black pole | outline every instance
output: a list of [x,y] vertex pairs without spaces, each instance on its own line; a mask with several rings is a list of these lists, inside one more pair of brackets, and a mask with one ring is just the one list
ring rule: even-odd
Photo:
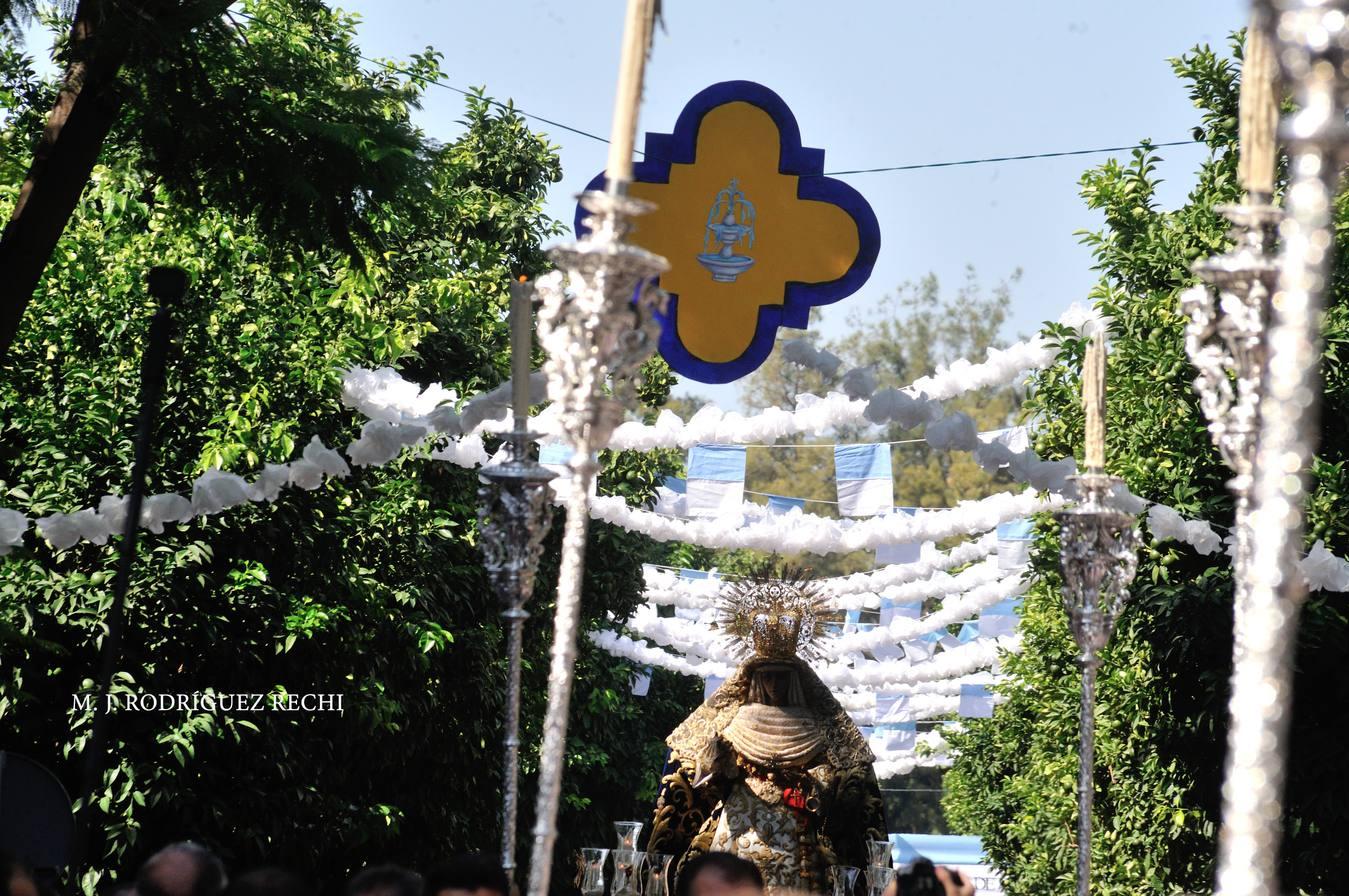
[[69,884],[72,892],[78,893],[92,828],[93,798],[101,783],[110,723],[108,700],[113,675],[117,668],[125,623],[124,605],[136,553],[146,476],[151,457],[154,433],[165,380],[166,363],[172,335],[173,312],[187,290],[188,278],[182,268],[156,267],[149,270],[148,290],[159,306],[150,323],[141,369],[140,405],[131,482],[128,492],[112,602],[106,618],[106,632],[100,651],[91,731],[83,753],[83,768],[80,806],[71,859]]

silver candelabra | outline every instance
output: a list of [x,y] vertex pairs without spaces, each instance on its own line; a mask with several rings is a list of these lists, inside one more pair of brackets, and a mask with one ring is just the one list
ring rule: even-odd
[[664,307],[665,294],[654,286],[654,278],[669,267],[665,259],[625,242],[631,217],[649,210],[651,205],[626,196],[621,181],[608,191],[583,193],[581,203],[591,213],[585,237],[549,251],[558,270],[535,282],[542,299],[540,340],[547,353],[548,391],[573,452],[569,465],[572,474],[562,546],[555,623],[539,771],[539,786],[528,892],[531,896],[547,896],[566,751],[567,720],[575,666],[591,486],[599,469],[594,454],[603,447],[620,420],[640,365],[656,348],[660,329],[653,312]]
[[1349,3],[1344,0],[1268,0],[1256,4],[1257,17],[1268,21],[1283,81],[1293,87],[1297,111],[1280,129],[1291,155],[1279,273],[1268,330],[1266,361],[1250,487],[1250,528],[1262,534],[1250,545],[1243,640],[1233,673],[1216,892],[1224,896],[1274,896],[1278,891],[1278,859],[1281,840],[1287,728],[1292,709],[1292,659],[1298,613],[1306,588],[1297,566],[1303,546],[1307,476],[1319,434],[1320,319],[1332,255],[1334,200],[1349,138],[1344,111],[1349,102]]
[[1250,550],[1249,506],[1262,378],[1266,361],[1266,335],[1271,297],[1278,277],[1275,247],[1282,212],[1270,204],[1268,195],[1255,194],[1244,204],[1219,209],[1233,224],[1234,247],[1226,253],[1197,262],[1193,269],[1205,284],[1193,287],[1182,296],[1182,311],[1187,317],[1186,352],[1199,374],[1193,383],[1213,441],[1234,476],[1228,483],[1236,499],[1234,526],[1236,541],[1234,568],[1234,657],[1241,653],[1248,616],[1249,593],[1247,574]]
[[515,408],[514,429],[507,437],[509,457],[504,463],[480,470],[479,506],[480,544],[487,572],[504,606],[501,614],[507,625],[508,677],[504,739],[501,862],[515,889],[515,855],[518,803],[518,775],[521,659],[523,644],[523,624],[530,614],[523,608],[532,596],[543,540],[549,527],[548,484],[555,475],[530,458],[528,449],[532,434],[527,431],[527,408]]
[[1110,493],[1123,482],[1097,468],[1091,468],[1074,479],[1081,499],[1073,506],[1055,515],[1061,526],[1060,542],[1065,604],[1074,638],[1080,650],[1079,661],[1082,671],[1078,797],[1077,896],[1088,896],[1092,830],[1091,813],[1094,800],[1095,686],[1102,651],[1108,643],[1120,613],[1128,599],[1130,585],[1136,573],[1139,537],[1133,515],[1109,505]]

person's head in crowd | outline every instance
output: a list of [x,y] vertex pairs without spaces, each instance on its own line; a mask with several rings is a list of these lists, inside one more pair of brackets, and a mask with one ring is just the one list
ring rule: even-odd
[[138,872],[135,884],[136,896],[219,896],[226,888],[228,881],[223,864],[217,856],[201,844],[189,841],[182,841],[166,846],[147,859]]
[[7,852],[0,851],[0,896],[39,896],[39,889],[32,873],[18,858]]
[[958,870],[936,865],[924,858],[920,858],[910,866],[909,871],[899,874],[889,883],[884,891],[883,896],[925,896],[925,894],[937,894],[937,896],[974,896],[975,888],[969,878]]
[[302,877],[285,869],[272,867],[265,867],[250,871],[231,880],[225,896],[312,896],[312,889]]
[[678,876],[675,896],[763,896],[764,886],[762,875],[753,863],[728,853],[710,852],[692,859],[685,863]]
[[511,886],[508,878],[497,859],[482,853],[469,853],[456,856],[431,870],[425,877],[424,896],[510,896]]
[[366,868],[353,877],[346,887],[346,896],[422,896],[422,877],[416,873],[400,866],[389,864]]

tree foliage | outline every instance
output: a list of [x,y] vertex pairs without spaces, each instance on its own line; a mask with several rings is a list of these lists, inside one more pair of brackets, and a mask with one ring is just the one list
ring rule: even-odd
[[[331,886],[368,861],[401,861],[422,866],[457,849],[495,849],[499,835],[501,714],[505,669],[499,609],[477,553],[476,474],[413,454],[310,492],[287,490],[275,504],[248,505],[142,538],[131,585],[117,693],[322,693],[343,695],[343,713],[122,712],[114,716],[110,762],[93,799],[98,824],[86,889],[130,871],[152,848],[185,837],[203,840],[239,867],[263,862],[292,866]],[[130,471],[141,352],[150,308],[143,276],[156,263],[184,266],[193,280],[178,328],[149,479],[151,492],[182,491],[197,473],[214,466],[243,473],[292,457],[311,434],[340,447],[355,437],[362,421],[339,406],[338,382],[347,365],[396,365],[415,380],[438,380],[466,395],[497,384],[508,372],[505,285],[511,276],[542,271],[541,241],[558,229],[541,211],[545,188],[560,176],[555,151],[514,113],[475,95],[467,101],[465,136],[427,155],[425,182],[414,206],[406,195],[359,202],[351,210],[388,250],[364,262],[339,249],[278,237],[262,209],[182,195],[130,135],[150,111],[136,105],[97,166],[0,374],[0,504],[36,516],[97,505],[100,495],[125,491]],[[31,531],[23,548],[0,561],[0,745],[47,763],[74,794],[91,716],[72,700],[91,686],[110,596],[118,541],[55,552]],[[645,815],[652,794],[635,785],[659,773],[663,737],[696,701],[696,687],[660,672],[644,700],[629,694],[630,667],[582,643],[558,859],[582,843],[608,842],[610,820]],[[587,623],[631,612],[641,593],[641,562],[654,548],[646,539],[604,526],[593,527],[583,609]],[[560,525],[555,521],[526,630],[522,831],[529,831]],[[20,130],[37,114],[26,103],[51,95],[11,44],[3,43],[0,204],[13,200],[29,147]],[[601,490],[643,501],[671,465],[661,455],[607,457]],[[359,114],[405,121],[418,86],[409,78],[348,99]],[[322,172],[323,155],[304,142],[292,146],[297,171]],[[296,40],[284,52],[311,55],[300,66],[332,65],[328,49]],[[352,19],[331,14],[320,29],[352,47]],[[643,398],[658,406],[671,381],[653,364]],[[238,71],[201,73],[219,90],[242,90]],[[326,110],[313,107],[313,127],[324,127]]]
[[[319,0],[249,0],[235,8],[226,0],[77,0],[42,16],[58,35],[57,60],[65,70],[42,104],[29,107],[11,138],[26,145],[24,154],[9,161],[25,171],[0,242],[0,260],[9,275],[0,283],[0,358],[5,354],[49,260],[109,139],[124,144],[115,152],[132,151],[177,201],[232,210],[279,234],[310,245],[337,244],[354,256],[376,256],[388,248],[387,234],[373,228],[368,207],[393,202],[406,214],[416,209],[408,200],[428,189],[433,148],[409,119],[426,84],[438,76],[439,55],[429,49],[401,67],[367,71],[354,40],[354,17],[331,10]],[[34,11],[34,3],[0,4],[0,32],[9,33]]]
[[[1092,890],[1102,894],[1207,892],[1212,886],[1231,659],[1232,575],[1226,555],[1203,556],[1170,541],[1144,547],[1137,579],[1102,668],[1097,701],[1096,803]],[[1083,196],[1105,219],[1103,230],[1086,235],[1102,277],[1092,296],[1111,318],[1109,465],[1138,494],[1223,526],[1231,525],[1233,501],[1223,485],[1228,475],[1210,441],[1191,386],[1194,375],[1184,353],[1179,293],[1195,281],[1189,265],[1230,245],[1215,206],[1235,201],[1237,64],[1203,46],[1172,62],[1201,115],[1197,132],[1211,149],[1183,206],[1164,211],[1156,200],[1158,154],[1138,149],[1127,162],[1109,161],[1082,177]],[[1075,783],[1079,676],[1059,594],[1056,530],[1047,519],[1041,528],[1034,586],[1025,600],[1022,654],[1005,658],[1005,702],[988,722],[974,722],[955,741],[961,755],[948,777],[947,811],[958,826],[981,835],[1010,895],[1072,893],[1075,844]],[[1341,658],[1347,634],[1345,595],[1314,592],[1304,609],[1299,637],[1282,868],[1284,892],[1336,892],[1349,859],[1349,783],[1339,751],[1347,726],[1337,709],[1349,695],[1349,678]],[[1346,227],[1337,228],[1337,264],[1326,322],[1324,424],[1309,510],[1309,539],[1320,538],[1341,557],[1349,551],[1349,522],[1343,516],[1345,423],[1349,399],[1340,357],[1346,337]],[[1085,345],[1062,327],[1048,327],[1061,346],[1059,361],[1036,376],[1026,410],[1043,422],[1037,448],[1046,457],[1070,456],[1079,448],[1083,426],[1078,375]],[[1341,197],[1337,219],[1349,221],[1349,206]]]
[[[849,334],[842,339],[817,343],[843,360],[833,377],[784,360],[779,350],[745,382],[741,396],[746,407],[792,407],[799,393],[823,394],[838,389],[841,376],[854,367],[869,367],[875,372],[879,388],[902,387],[959,358],[981,358],[989,348],[1004,347],[1001,335],[1017,273],[986,292],[972,269],[967,271],[965,282],[952,293],[945,295],[935,274],[903,285],[865,312],[851,316]],[[898,506],[943,507],[1016,487],[1004,473],[994,476],[984,473],[967,453],[932,451],[921,439],[921,433],[889,425],[878,432],[871,425],[842,426],[827,438],[815,439],[821,446],[751,448],[747,456],[747,487],[755,491],[810,499],[809,512],[833,517],[836,489],[829,446],[836,442],[902,441],[891,449]],[[982,431],[1011,424],[1020,399],[1012,388],[976,390],[943,403],[945,411],[968,413]],[[845,558],[821,558],[813,564],[830,574],[867,569],[873,559],[869,552]]]

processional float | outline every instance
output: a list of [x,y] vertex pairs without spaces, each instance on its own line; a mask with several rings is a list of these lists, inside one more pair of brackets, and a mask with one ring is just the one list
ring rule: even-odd
[[[1235,475],[1236,535],[1233,678],[1216,891],[1223,896],[1273,896],[1277,893],[1287,732],[1291,710],[1291,658],[1305,586],[1297,566],[1303,544],[1307,479],[1319,424],[1320,317],[1330,270],[1334,203],[1341,168],[1349,161],[1349,0],[1265,0],[1255,3],[1243,81],[1241,132],[1244,203],[1222,211],[1234,222],[1234,248],[1195,266],[1203,285],[1184,295],[1188,352],[1200,375],[1195,384],[1216,445]],[[623,403],[601,393],[610,377],[620,388],[656,345],[653,313],[664,299],[651,280],[666,268],[665,260],[626,242],[630,218],[650,207],[627,197],[637,108],[653,22],[653,0],[629,0],[606,190],[584,193],[581,204],[591,213],[589,233],[550,254],[559,271],[539,280],[541,340],[547,352],[548,387],[573,453],[540,767],[529,896],[545,896],[549,882],[578,624],[590,487],[597,470],[593,456],[619,422]],[[1094,679],[1099,657],[1126,596],[1135,561],[1133,519],[1109,499],[1119,481],[1105,475],[1103,454],[1104,354],[1098,342],[1084,370],[1089,425],[1086,472],[1077,479],[1078,504],[1060,515],[1065,598],[1083,669],[1077,893],[1089,891]],[[516,415],[507,464],[484,470],[484,543],[495,582],[508,606],[512,679],[507,716],[503,859],[513,869],[520,631],[537,561],[548,475],[527,458],[527,414],[528,308],[514,299],[515,347]],[[1284,211],[1273,206],[1276,64],[1299,109],[1281,128],[1291,155]],[[734,243],[720,235],[719,256]]]

